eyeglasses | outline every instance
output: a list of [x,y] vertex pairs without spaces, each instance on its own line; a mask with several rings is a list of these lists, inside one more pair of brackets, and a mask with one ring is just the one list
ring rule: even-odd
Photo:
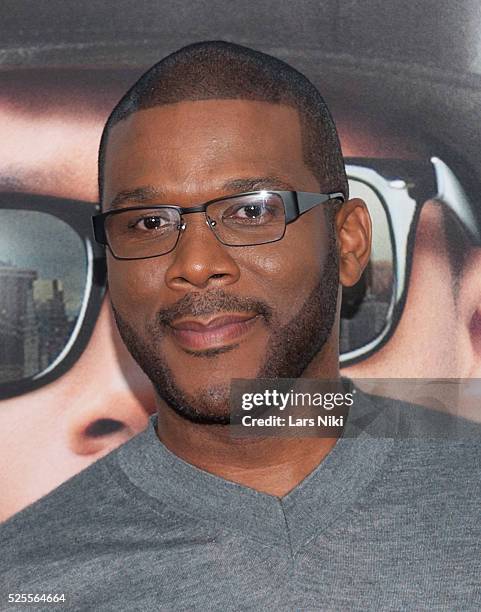
[[105,262],[103,250],[91,240],[91,216],[97,206],[91,203],[31,194],[0,192],[0,398],[4,399],[32,391],[51,382],[69,370],[84,351],[98,317],[105,289]]
[[94,237],[101,245],[107,245],[114,257],[118,259],[143,259],[161,256],[175,249],[181,234],[187,228],[183,216],[194,213],[204,213],[207,225],[222,244],[233,247],[261,245],[281,240],[285,233],[286,225],[293,222],[301,215],[318,205],[335,200],[345,201],[343,194],[338,192],[326,194],[292,191],[280,191],[262,190],[215,199],[198,206],[186,208],[170,205],[157,205],[146,207],[133,206],[109,211],[93,217]]
[[451,214],[453,223],[458,223],[472,246],[481,246],[481,211],[479,206],[475,207],[450,167],[439,158],[433,156],[429,162],[351,158],[346,160],[346,169],[349,179],[351,197],[361,197],[366,201],[373,221],[373,241],[371,259],[359,282],[353,288],[344,288],[341,311],[340,348],[340,361],[343,366],[351,365],[364,359],[380,349],[392,336],[400,320],[406,300],[409,280],[411,272],[416,230],[422,207],[429,200],[439,203]]

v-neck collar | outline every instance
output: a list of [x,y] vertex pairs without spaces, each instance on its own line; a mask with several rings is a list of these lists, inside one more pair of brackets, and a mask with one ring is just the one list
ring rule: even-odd
[[227,480],[191,465],[171,452],[156,435],[157,415],[153,415],[146,430],[118,449],[116,456],[118,465],[133,485],[149,496],[170,508],[204,521],[211,521],[224,528],[243,532],[250,537],[273,544],[289,546],[293,552],[306,541],[329,526],[356,498],[374,477],[391,447],[397,424],[386,418],[382,408],[375,404],[372,397],[356,388],[356,399],[347,416],[343,434],[330,452],[311,473],[284,497],[279,498]]

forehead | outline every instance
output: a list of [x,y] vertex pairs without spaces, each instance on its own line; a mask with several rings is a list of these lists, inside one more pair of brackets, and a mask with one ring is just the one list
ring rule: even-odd
[[164,175],[183,180],[195,173],[212,176],[219,174],[237,172],[256,166],[271,170],[286,170],[289,165],[297,168],[303,163],[301,128],[297,111],[291,107],[255,101],[235,100],[209,100],[205,101],[189,101],[160,106],[136,112],[114,126],[110,133],[107,146],[105,170],[106,182],[112,181],[118,186],[132,179],[146,180]]
[[[180,133],[182,137],[187,129],[191,139],[199,137],[207,138],[210,132],[236,131],[241,134],[247,133],[252,136],[259,132],[264,137],[276,130],[275,136],[282,140],[285,132],[300,138],[300,124],[297,110],[290,106],[261,101],[237,99],[211,99],[205,100],[184,101],[157,106],[132,113],[125,119],[116,124],[111,132],[110,140],[118,140],[122,138],[144,138],[149,134],[162,135],[166,138],[172,138]],[[281,122],[284,128],[280,133],[276,132]]]

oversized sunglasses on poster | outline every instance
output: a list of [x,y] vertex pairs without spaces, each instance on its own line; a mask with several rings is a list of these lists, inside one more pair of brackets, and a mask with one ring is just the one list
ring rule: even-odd
[[0,398],[5,399],[32,391],[52,382],[69,370],[85,350],[99,314],[106,286],[105,252],[93,239],[90,218],[97,208],[95,203],[17,192],[0,195]]
[[356,287],[344,289],[341,312],[340,361],[343,367],[355,364],[376,352],[391,338],[400,320],[406,301],[412,267],[416,230],[423,205],[430,201],[443,206],[451,223],[458,225],[463,234],[473,246],[481,246],[481,212],[473,205],[455,174],[447,164],[437,157],[432,157],[429,162],[402,160],[354,158],[346,159],[346,166],[352,197],[361,197],[366,201],[373,223],[373,243],[370,261]]
[[[119,258],[138,259],[161,256],[174,249],[190,213],[202,213],[217,239],[229,246],[261,245],[282,239],[286,226],[315,205],[327,206],[343,194],[318,194],[266,190],[217,199],[186,210],[174,205],[137,207],[98,214],[98,206],[91,203],[23,193],[0,193],[0,398],[14,397],[48,384],[69,370],[84,351],[98,317],[106,286],[104,244]],[[340,358],[343,367],[358,362],[375,352],[391,337],[400,319],[407,295],[416,229],[422,207],[428,201],[436,201],[445,207],[473,245],[481,246],[481,222],[478,214],[452,170],[439,158],[433,157],[430,162],[358,158],[346,158],[351,197],[360,197],[366,201],[373,221],[373,240],[371,260],[359,282],[353,287],[344,289],[341,315]],[[134,223],[143,230],[141,240],[130,241],[129,233]],[[96,236],[100,244],[93,239],[91,222],[93,216]]]

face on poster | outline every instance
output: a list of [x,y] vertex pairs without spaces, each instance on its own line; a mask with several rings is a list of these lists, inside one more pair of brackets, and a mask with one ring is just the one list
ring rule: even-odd
[[[88,292],[95,280],[82,234],[82,205],[89,222],[97,196],[97,151],[102,128],[111,108],[142,69],[126,74],[117,70],[9,69],[0,100],[0,181],[4,195],[1,273],[4,287],[20,292],[15,303],[17,319],[5,323],[30,330],[28,347],[23,346],[21,367],[11,358],[3,381],[23,380],[51,368],[52,379],[0,402],[0,445],[3,455],[0,484],[6,493],[0,508],[0,519],[5,519],[145,428],[148,417],[154,410],[154,397],[150,383],[127,352],[117,332],[106,293],[97,295],[95,307],[87,308]],[[341,373],[356,378],[481,378],[481,250],[460,231],[450,209],[435,200],[436,191],[425,190],[410,248],[411,263],[405,289],[405,300],[391,323],[389,339],[359,358],[347,361]],[[409,201],[409,192],[401,186],[411,178],[414,167],[421,174],[435,171],[430,166],[434,145],[412,126],[386,121],[381,108],[364,108],[357,100],[350,106],[343,97],[328,99],[334,114],[350,176],[351,195],[363,197],[370,207],[374,228],[373,259],[360,291],[363,306],[357,305],[358,318],[345,316],[342,352],[360,351],[383,334],[392,300],[394,248],[390,239],[390,218],[382,201],[396,188],[400,203]],[[58,376],[53,375],[70,345],[71,350],[79,351],[77,360]],[[5,334],[11,343],[3,356],[5,363],[18,347],[18,336]],[[382,160],[397,163],[395,188]],[[73,346],[83,327],[89,331],[84,347]],[[4,316],[11,317],[12,300],[2,297]],[[442,159],[455,177],[457,169]],[[60,205],[73,214],[59,212]]]

